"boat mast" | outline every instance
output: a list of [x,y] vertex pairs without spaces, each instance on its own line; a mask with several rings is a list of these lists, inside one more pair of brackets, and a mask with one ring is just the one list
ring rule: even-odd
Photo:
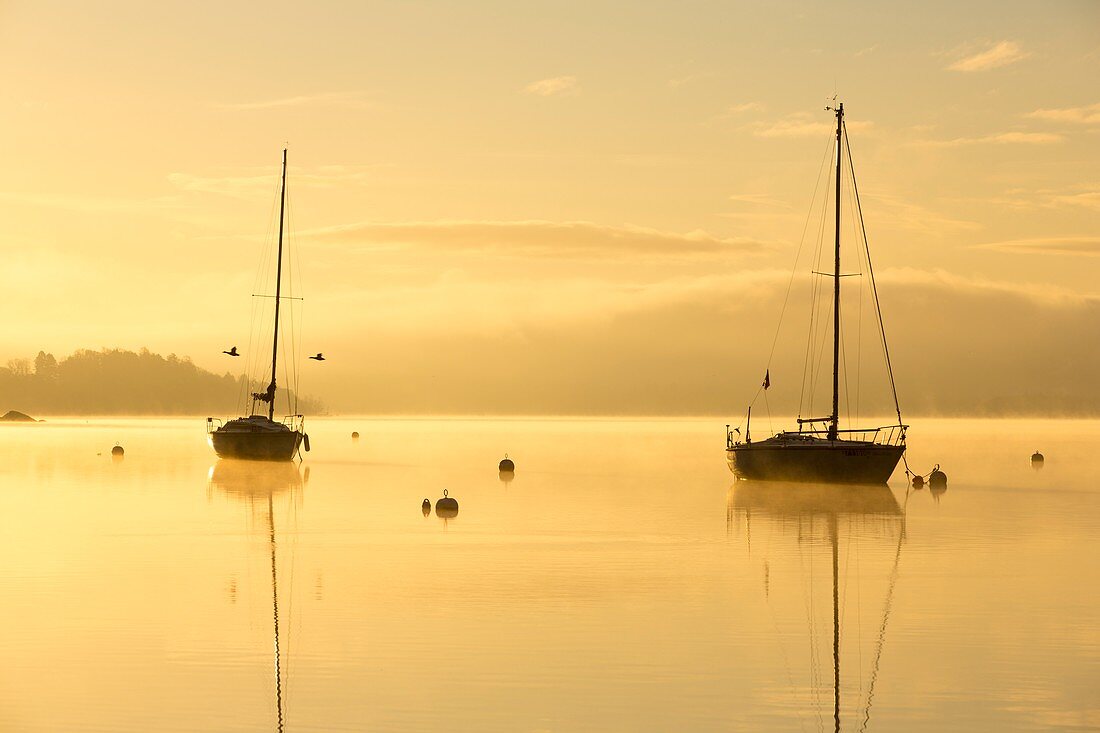
[[[280,307],[281,301],[281,280],[284,220],[286,187],[287,149],[284,147],[282,159],[282,169],[280,202],[277,267],[276,293],[275,298],[274,327],[271,380],[268,390],[270,396],[269,407],[269,420],[273,420],[275,406],[274,401],[275,390]],[[834,414],[836,401],[835,392],[835,374],[834,377]]]
[[839,103],[835,110],[837,121],[837,137],[835,203],[835,254],[833,315],[834,325],[832,397],[832,412],[828,432],[828,440],[838,440],[839,381],[840,317],[840,259],[841,195],[840,191],[841,183],[842,124],[843,116],[843,103]]

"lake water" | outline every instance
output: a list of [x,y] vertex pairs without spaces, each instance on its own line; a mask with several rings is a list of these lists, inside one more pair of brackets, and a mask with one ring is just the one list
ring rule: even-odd
[[[309,420],[312,451],[301,466],[250,467],[216,460],[206,443],[203,420],[59,419],[36,425],[0,425],[0,731],[833,731],[839,678],[839,726],[848,731],[1100,730],[1100,423],[1081,421],[911,420],[909,463],[923,473],[939,462],[950,477],[947,492],[907,491],[901,471],[882,492],[788,491],[734,482],[724,462],[724,427],[721,420]],[[461,504],[456,518],[422,514],[421,501],[439,499],[445,487]],[[512,481],[499,478],[496,465],[506,451],[517,463]],[[1041,471],[1028,463],[1035,448],[1047,454]],[[127,451],[121,462],[109,456],[116,441]]]

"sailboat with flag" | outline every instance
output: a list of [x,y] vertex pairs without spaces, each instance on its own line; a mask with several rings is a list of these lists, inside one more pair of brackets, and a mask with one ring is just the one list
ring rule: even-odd
[[[885,484],[904,455],[907,425],[902,420],[870,258],[870,252],[855,180],[842,103],[825,109],[835,113],[835,230],[832,272],[815,271],[813,275],[831,278],[831,305],[832,338],[831,412],[823,417],[797,417],[797,429],[782,431],[762,441],[751,440],[751,404],[748,411],[744,441],[739,438],[739,430],[726,430],[726,451],[729,467],[738,478],[755,480],[863,484]],[[850,275],[841,272],[841,215],[842,163],[847,159],[855,219],[853,227],[861,238],[860,261],[866,264],[884,359],[897,420],[889,425],[874,427],[840,427],[840,380],[842,356],[841,281]],[[811,319],[811,337],[807,346],[807,367],[804,374],[813,370],[812,360],[819,348]],[[758,395],[771,387],[770,369],[767,369]],[[826,290],[814,285],[814,298],[826,296]]]

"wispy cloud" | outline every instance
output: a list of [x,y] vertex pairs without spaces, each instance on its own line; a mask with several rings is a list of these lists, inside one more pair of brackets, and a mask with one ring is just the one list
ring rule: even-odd
[[532,82],[524,87],[524,92],[530,94],[547,97],[569,93],[578,90],[576,76],[559,76],[557,77],[547,78]]
[[728,196],[729,201],[748,204],[756,206],[760,205],[790,209],[791,205],[789,202],[759,194],[753,194],[733,194]]
[[753,101],[727,105],[727,107],[719,113],[703,121],[702,125],[709,125],[726,121],[736,118],[751,112],[763,111],[766,107],[761,103]]
[[977,245],[977,248],[1020,254],[1064,255],[1077,256],[1100,257],[1100,237],[1049,237],[1045,238],[1033,238],[1001,241]]
[[945,230],[970,231],[981,229],[982,225],[974,221],[952,218],[930,208],[898,196],[878,193],[867,193],[863,196],[876,205],[867,207],[869,218],[889,222],[890,227],[898,227],[915,231],[941,233]]
[[132,198],[77,194],[49,194],[22,192],[0,192],[0,201],[7,201],[21,204],[88,213],[115,212],[133,212],[159,210],[178,208],[181,204],[179,197],[167,196],[148,198]]
[[1085,208],[1100,211],[1100,190],[1092,190],[1073,193],[1061,193],[1049,195],[1049,203],[1054,206],[1068,206]]
[[330,92],[315,94],[294,96],[250,102],[224,103],[218,105],[224,108],[239,110],[259,110],[276,108],[314,106],[334,106],[339,107],[362,108],[369,106],[363,92]]
[[477,251],[517,257],[571,257],[598,258],[628,254],[651,256],[709,256],[758,252],[772,243],[742,237],[722,238],[701,230],[683,233],[669,232],[631,225],[611,226],[582,221],[555,222],[538,220],[517,221],[364,222],[303,232],[301,236],[320,240],[386,247],[421,247],[452,251]]
[[1025,115],[1026,117],[1051,121],[1085,125],[1100,125],[1100,103],[1078,107],[1046,109],[1038,109]]
[[[961,275],[941,269],[927,270],[904,267],[885,269],[879,277],[880,282],[923,288],[933,286],[962,293],[981,294],[996,294],[1053,307],[1076,307],[1098,303],[1096,296],[1051,284],[996,280]],[[1017,240],[1041,242],[1053,240]]]
[[1062,135],[1050,133],[1012,131],[984,136],[968,137],[960,137],[947,140],[915,140],[914,145],[929,147],[959,147],[963,146],[992,144],[996,145],[1013,144],[1042,145],[1057,143],[1065,139]]
[[965,56],[946,67],[949,70],[965,72],[973,72],[986,71],[1009,65],[1028,57],[1030,53],[1023,51],[1018,44],[1012,41],[1002,40],[983,51]]
[[[169,182],[181,191],[211,193],[235,197],[245,198],[272,193],[279,179],[278,173],[252,174],[245,173],[217,176],[203,176],[186,173],[175,172],[168,175]],[[368,171],[362,166],[322,166],[308,171],[291,167],[288,175],[294,187],[329,188],[365,184],[369,179]]]
[[764,107],[760,102],[751,101],[750,102],[728,105],[725,111],[725,115],[735,115],[752,111],[759,111],[764,109]]
[[[811,115],[807,113],[797,113],[775,120],[756,123],[752,126],[753,134],[758,137],[771,138],[822,137],[835,130],[834,124],[821,119],[821,115]],[[873,123],[869,121],[846,122],[847,128],[854,131],[859,130],[866,130],[873,127]]]

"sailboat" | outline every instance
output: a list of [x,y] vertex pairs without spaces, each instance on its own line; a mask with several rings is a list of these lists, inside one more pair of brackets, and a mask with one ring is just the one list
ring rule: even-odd
[[[765,535],[756,544],[764,546],[763,577],[767,603],[776,615],[799,607],[808,615],[811,667],[808,698],[825,707],[821,694],[831,681],[832,731],[839,733],[843,726],[865,731],[869,725],[906,530],[905,517],[906,506],[901,506],[887,485],[876,485],[857,492],[835,484],[759,482],[735,482],[727,495],[727,533],[743,530],[752,553],[752,533]],[[860,579],[851,574],[877,569],[880,576],[889,570],[869,671],[865,670],[862,650],[842,649],[842,636],[851,645],[860,646],[860,608],[863,596]],[[821,655],[815,640],[823,638],[815,628],[818,618],[814,599],[805,596],[814,593],[815,548],[827,546],[831,569],[831,641],[832,673],[830,681],[816,668]],[[858,686],[842,680],[842,663],[845,659],[858,665]],[[855,714],[842,711],[842,697],[847,690],[849,706],[856,697]],[[844,634],[843,620],[856,615],[855,633]],[[843,566],[848,577],[841,581],[841,536],[845,539]],[[817,710],[819,730],[825,730],[823,709]],[[801,595],[800,602],[783,607],[783,599],[792,600]],[[797,594],[792,595],[789,581],[796,579]],[[798,552],[793,554],[788,541],[794,538]],[[855,585],[854,598],[848,596],[849,585]],[[883,543],[883,539],[896,537],[896,543]],[[865,556],[851,560],[852,551]],[[867,593],[868,600],[877,594]]]
[[[898,419],[896,424],[869,428],[841,429],[839,422],[839,395],[841,312],[841,195],[841,170],[847,136],[844,124],[844,107],[841,103],[835,107],[826,107],[836,116],[835,247],[832,302],[832,407],[830,416],[814,418],[797,418],[797,430],[784,431],[762,441],[752,442],[749,422],[742,442],[727,426],[726,449],[729,467],[738,478],[755,480],[860,484],[885,484],[903,456],[907,426],[903,423],[892,372],[872,270],[870,276],[886,364]],[[856,206],[865,246],[866,237],[856,191]],[[763,389],[767,389],[770,380],[766,372]],[[851,169],[851,152],[847,148],[849,165]],[[867,262],[870,271],[869,250]]]
[[[207,418],[208,439],[216,454],[222,458],[284,461],[293,459],[302,444],[309,451],[309,440],[304,431],[304,416],[292,415],[279,422],[275,421],[277,383],[276,379],[279,341],[279,330],[282,281],[286,195],[287,152],[284,148],[282,156],[275,300],[270,382],[264,392],[251,392],[251,414],[224,422],[212,417]],[[267,415],[257,413],[257,406],[265,403]]]

